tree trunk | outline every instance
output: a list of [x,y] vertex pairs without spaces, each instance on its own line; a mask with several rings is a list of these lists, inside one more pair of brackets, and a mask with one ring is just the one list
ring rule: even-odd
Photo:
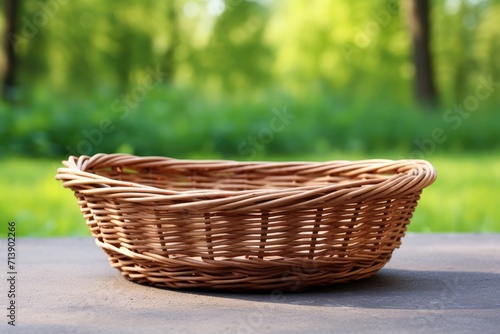
[[428,107],[432,107],[436,105],[438,101],[437,93],[435,88],[432,61],[430,50],[430,31],[429,8],[429,0],[409,0],[409,15],[410,27],[413,44],[413,58],[415,69],[415,93],[417,101],[421,104]]
[[4,8],[5,22],[6,22],[4,38],[5,62],[5,66],[2,81],[2,95],[5,100],[13,100],[13,93],[16,82],[15,78],[16,70],[16,62],[15,37],[17,34],[17,23],[19,0],[4,0]]

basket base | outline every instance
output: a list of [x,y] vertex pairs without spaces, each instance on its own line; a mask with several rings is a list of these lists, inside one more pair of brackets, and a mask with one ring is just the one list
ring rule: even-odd
[[376,260],[359,257],[356,261],[349,257],[343,258],[291,259],[274,260],[256,259],[240,259],[226,260],[227,264],[223,266],[219,260],[183,258],[164,259],[160,262],[154,262],[127,256],[104,248],[111,266],[119,270],[122,276],[135,283],[162,288],[177,289],[190,289],[242,291],[301,291],[309,288],[349,282],[372,277],[391,259],[391,253],[381,254]]

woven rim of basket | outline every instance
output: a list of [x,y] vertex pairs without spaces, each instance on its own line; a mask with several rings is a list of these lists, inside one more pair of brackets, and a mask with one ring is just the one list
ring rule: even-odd
[[[255,204],[259,203],[259,209],[271,209],[277,205],[282,206],[289,202],[301,201],[305,207],[309,201],[328,201],[329,205],[349,201],[361,201],[390,196],[394,198],[417,192],[432,184],[436,178],[436,171],[427,160],[375,160],[312,162],[241,162],[226,160],[186,160],[152,156],[142,157],[124,154],[97,154],[93,156],[70,156],[63,164],[67,167],[58,169],[56,179],[63,181],[63,186],[86,195],[96,195],[104,197],[115,197],[132,202],[151,202],[160,203],[166,200],[171,209],[195,208],[200,209],[209,207],[213,210],[234,209],[255,208]],[[117,167],[122,168],[149,169],[169,166],[170,168],[189,169],[203,169],[203,171],[225,171],[229,170],[233,173],[258,170],[269,173],[278,172],[282,174],[298,175],[315,173],[334,174],[346,177],[353,177],[352,181],[335,184],[296,186],[284,189],[268,188],[245,190],[208,190],[204,189],[183,191],[169,190],[137,183],[117,180],[98,175],[87,171],[93,169]]]

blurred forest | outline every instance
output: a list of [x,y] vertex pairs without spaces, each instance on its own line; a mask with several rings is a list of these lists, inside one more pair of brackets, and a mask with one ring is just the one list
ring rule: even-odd
[[[500,101],[500,0],[374,0],[370,1],[326,0],[172,0],[168,1],[26,0],[3,0],[0,22],[4,45],[0,60],[3,70],[3,97],[0,103],[0,155],[55,156],[123,152],[142,155],[234,157],[243,160],[268,155],[321,154],[334,151],[374,152],[396,152],[402,156],[423,158],[435,152],[491,151],[499,149]],[[428,2],[429,9],[418,7]]]

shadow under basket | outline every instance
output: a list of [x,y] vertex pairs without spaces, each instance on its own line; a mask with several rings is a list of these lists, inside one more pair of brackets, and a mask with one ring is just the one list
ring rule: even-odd
[[95,241],[107,254],[110,264],[130,280],[138,283],[178,289],[183,288],[246,290],[295,290],[371,277],[388,262],[394,249],[399,247],[423,189],[433,183],[437,175],[431,164],[423,160],[378,160],[315,162],[242,162],[218,160],[181,160],[163,157],[142,157],[120,154],[98,154],[94,156],[69,157],[58,170],[56,177],[65,187],[73,190]]

